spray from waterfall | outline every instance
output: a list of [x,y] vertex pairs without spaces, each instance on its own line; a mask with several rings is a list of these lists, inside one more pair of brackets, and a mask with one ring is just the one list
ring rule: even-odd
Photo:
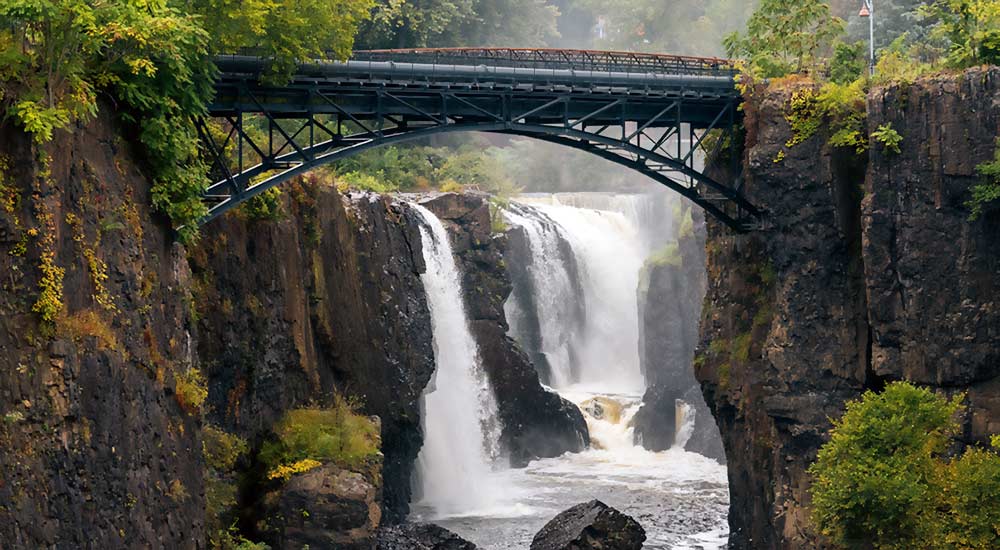
[[440,517],[470,514],[490,508],[500,499],[501,491],[491,481],[491,464],[497,450],[500,427],[495,399],[479,360],[478,349],[470,331],[463,303],[460,274],[456,266],[447,232],[438,218],[428,210],[418,205],[413,205],[424,221],[420,228],[426,271],[421,277],[426,293],[431,316],[436,367],[434,377],[423,394],[424,443],[416,460],[422,502],[432,507]]

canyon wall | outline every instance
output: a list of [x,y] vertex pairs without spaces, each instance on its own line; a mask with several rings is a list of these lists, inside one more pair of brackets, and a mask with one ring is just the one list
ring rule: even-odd
[[197,340],[209,387],[207,421],[259,443],[284,411],[298,406],[327,403],[335,392],[357,399],[364,413],[380,416],[384,459],[384,510],[390,522],[405,518],[410,497],[410,475],[421,444],[420,397],[434,370],[430,316],[419,275],[424,268],[417,216],[406,203],[373,194],[339,194],[334,188],[305,179],[284,185],[280,220],[255,221],[238,212],[212,222],[190,255],[199,320]]
[[0,126],[0,385],[0,544],[10,548],[199,548],[205,534],[200,416],[197,399],[182,389],[198,362],[191,335],[190,276],[182,247],[175,245],[162,220],[150,212],[149,185],[130,147],[103,108],[99,119],[70,133],[57,131],[51,144],[33,146],[29,136],[7,125]]
[[980,442],[1000,429],[1000,347],[1000,312],[996,300],[1000,293],[1000,218],[994,213],[972,222],[965,204],[978,177],[974,166],[992,158],[1000,123],[1000,69],[990,68],[923,80],[912,85],[873,89],[868,98],[868,128],[890,123],[904,137],[897,154],[873,139],[867,157],[829,147],[825,129],[798,145],[787,146],[791,133],[785,114],[791,90],[757,89],[746,105],[745,191],[752,201],[768,211],[766,228],[740,237],[712,220],[708,225],[708,287],[695,366],[704,394],[720,425],[729,463],[731,544],[739,550],[828,548],[809,523],[808,467],[846,401],[893,380],[908,379],[950,393],[967,390],[970,413],[965,420],[963,443]]

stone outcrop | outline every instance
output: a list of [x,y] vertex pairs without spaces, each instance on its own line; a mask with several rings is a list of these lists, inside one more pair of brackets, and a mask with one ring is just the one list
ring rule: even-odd
[[381,522],[381,496],[380,461],[376,461],[360,471],[347,470],[330,463],[294,476],[266,498],[269,509],[267,523],[272,535],[272,548],[298,550],[305,547],[316,548],[335,548],[339,550],[372,550],[375,544],[377,530]]
[[873,140],[867,159],[827,146],[828,129],[792,147],[785,146],[792,133],[784,116],[790,90],[757,91],[746,110],[745,190],[753,201],[768,210],[768,228],[740,237],[710,221],[708,245],[708,288],[696,368],[705,396],[719,423],[729,460],[731,545],[737,549],[829,548],[809,522],[808,467],[831,427],[829,419],[842,415],[845,401],[893,380],[909,379],[948,393],[967,391],[970,410],[961,439],[965,443],[980,441],[1000,428],[998,349],[1000,314],[996,300],[1000,283],[1000,223],[995,214],[969,222],[969,187],[977,181],[974,166],[991,159],[1000,122],[1000,69],[990,68],[920,81],[911,86],[874,89],[868,100],[869,128],[889,123],[904,137],[897,155]]
[[637,294],[639,318],[639,349],[640,367],[647,384],[641,407],[633,419],[636,443],[652,451],[661,451],[674,446],[677,426],[676,401],[680,399],[693,409],[695,424],[684,448],[720,461],[726,460],[718,428],[700,392],[692,364],[698,339],[697,319],[701,317],[701,309],[707,283],[705,277],[705,238],[704,215],[699,211],[691,211],[690,226],[682,228],[686,215],[675,215],[675,227],[667,228],[668,233],[678,235],[675,243],[656,253],[647,261],[642,270]]
[[206,231],[190,259],[196,283],[199,310],[198,345],[209,381],[209,421],[254,441],[261,439],[285,410],[330,399],[335,391],[358,399],[365,414],[380,416],[384,469],[384,510],[387,521],[399,521],[407,515],[412,467],[422,442],[419,399],[434,370],[430,316],[419,275],[424,269],[417,214],[405,203],[373,194],[342,194],[308,179],[283,186],[283,218],[277,221],[249,221],[237,213],[215,221]]
[[589,443],[589,434],[583,416],[575,405],[541,386],[538,375],[527,356],[507,334],[508,329],[503,306],[512,288],[502,257],[506,237],[492,233],[489,205],[485,196],[474,194],[442,194],[420,203],[433,212],[443,221],[451,236],[453,249],[463,275],[463,288],[470,327],[479,348],[480,358],[496,395],[499,412],[504,426],[501,437],[504,448],[509,452],[512,466],[522,466],[534,458],[557,456],[564,453],[582,451]]
[[[95,121],[55,135],[51,144],[32,146],[29,135],[0,123],[0,544],[5,548],[200,548],[205,534],[200,422],[196,400],[178,390],[177,378],[186,379],[197,364],[190,333],[189,298],[190,276],[182,248],[174,244],[161,218],[150,211],[149,180],[109,114],[113,109],[105,105]],[[51,312],[53,322],[41,322],[39,309]]]
[[378,534],[376,550],[476,550],[477,546],[463,539],[454,533],[438,525],[423,523],[406,523],[381,529]]
[[597,500],[587,502],[576,505],[560,513],[551,520],[536,534],[531,543],[530,550],[640,550],[646,538],[644,529],[632,518]]

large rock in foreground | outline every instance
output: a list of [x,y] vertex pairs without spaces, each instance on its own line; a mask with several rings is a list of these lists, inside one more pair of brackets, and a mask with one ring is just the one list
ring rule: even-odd
[[268,524],[276,531],[274,535],[278,548],[288,549],[333,547],[342,550],[371,550],[382,517],[381,508],[380,462],[376,461],[366,472],[359,472],[343,469],[331,463],[292,477],[281,489],[268,497],[270,511]]
[[378,535],[376,550],[476,550],[477,546],[463,539],[454,533],[437,525],[431,524],[415,523],[411,524],[402,524],[380,530]]
[[645,530],[632,518],[597,500],[593,500],[572,507],[562,512],[550,521],[537,533],[532,542],[529,550],[640,550],[646,538]]

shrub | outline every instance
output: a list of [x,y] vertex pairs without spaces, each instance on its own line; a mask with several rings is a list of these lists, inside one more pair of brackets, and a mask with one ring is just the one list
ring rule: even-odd
[[962,409],[963,394],[949,400],[905,382],[889,384],[882,393],[866,392],[859,401],[848,402],[845,416],[834,423],[830,441],[821,447],[817,461],[808,469],[812,475],[813,518],[822,532],[844,548],[873,548],[880,550],[969,548],[974,549],[996,548],[1000,540],[1000,525],[994,503],[1000,498],[1000,456],[980,449],[970,449],[960,458],[948,461],[945,454],[951,437],[958,433],[957,415]]
[[833,56],[830,61],[829,75],[830,81],[836,84],[846,85],[862,77],[867,64],[866,53],[866,45],[862,40],[851,44],[841,42],[835,43]]
[[202,406],[208,395],[207,383],[204,376],[199,369],[192,367],[182,372],[175,372],[174,376],[175,380],[175,395],[178,402],[184,410],[191,414],[199,414]]
[[221,473],[232,469],[239,458],[247,453],[248,447],[246,440],[234,434],[228,433],[212,425],[207,425],[203,428],[202,435],[203,455],[208,467]]
[[977,166],[977,171],[983,180],[971,187],[972,197],[965,205],[971,209],[970,220],[974,221],[988,211],[996,207],[1000,200],[1000,138],[998,138],[993,161],[984,163]]
[[284,215],[281,199],[282,193],[280,189],[276,187],[272,187],[253,197],[241,205],[240,209],[247,219],[254,221],[275,221],[281,219]]
[[274,428],[275,440],[265,443],[257,458],[268,468],[268,477],[272,479],[284,479],[299,471],[305,471],[321,462],[329,461],[348,468],[360,467],[366,460],[379,452],[380,441],[377,424],[370,419],[356,412],[357,406],[338,396],[330,409],[307,408],[288,411]]
[[893,130],[891,123],[886,123],[888,124],[880,125],[878,129],[872,132],[872,138],[873,138],[884,146],[886,150],[899,154],[901,151],[899,145],[903,138],[894,128]]

